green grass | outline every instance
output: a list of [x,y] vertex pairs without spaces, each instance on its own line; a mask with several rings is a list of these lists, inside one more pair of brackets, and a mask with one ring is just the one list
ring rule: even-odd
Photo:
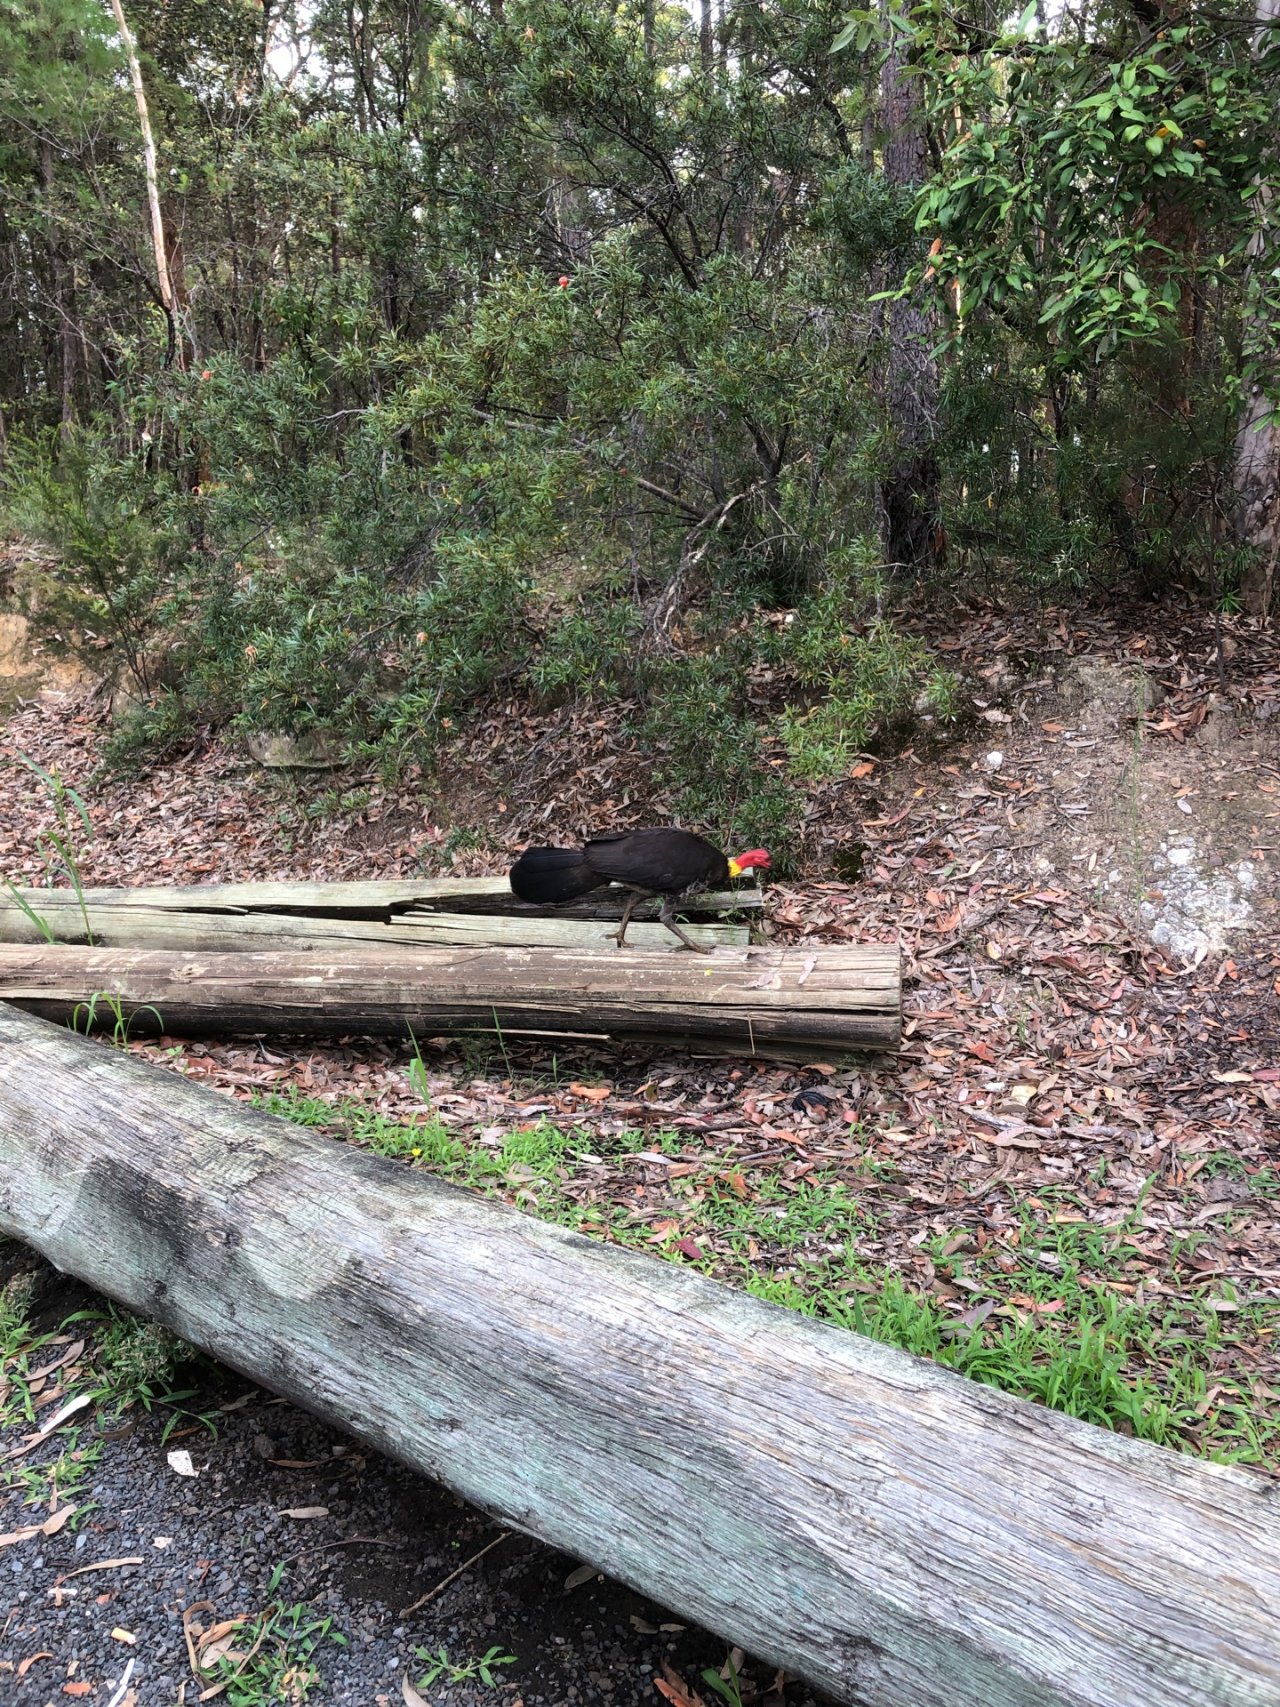
[[496,1668],[516,1664],[515,1656],[503,1653],[499,1646],[493,1646],[483,1655],[463,1661],[454,1661],[450,1657],[446,1646],[442,1645],[434,1652],[425,1648],[415,1648],[416,1658],[426,1663],[426,1669],[417,1684],[419,1690],[426,1689],[442,1677],[452,1684],[477,1681],[489,1688],[498,1688],[503,1680]]
[[[1193,1252],[1194,1239],[1175,1240],[1161,1271],[1138,1247],[1139,1212],[1120,1224],[1098,1225],[1068,1195],[1045,1194],[978,1249],[964,1232],[935,1238],[927,1248],[944,1296],[913,1287],[892,1269],[870,1263],[860,1253],[879,1226],[869,1186],[885,1171],[856,1156],[846,1170],[821,1169],[796,1179],[785,1168],[740,1170],[721,1152],[702,1152],[682,1133],[629,1133],[605,1140],[543,1122],[510,1132],[494,1147],[447,1130],[433,1113],[403,1125],[351,1101],[328,1104],[286,1093],[263,1100],[269,1109],[531,1210],[546,1220],[694,1266],[772,1303],[850,1329],[1098,1425],[1221,1460],[1275,1464],[1280,1453],[1280,1418],[1264,1392],[1248,1390],[1241,1370],[1249,1352],[1275,1331],[1262,1304],[1239,1299],[1224,1285],[1213,1291],[1180,1263]],[[626,1156],[641,1150],[695,1163],[692,1171],[649,1186],[639,1200],[627,1188]],[[597,1168],[606,1142],[615,1201],[607,1184],[587,1202],[571,1189],[579,1157],[589,1155]]]
[[[135,1317],[114,1305],[75,1312],[49,1332],[37,1332],[30,1317],[35,1288],[33,1274],[20,1272],[0,1293],[0,1428],[23,1434],[35,1433],[64,1405],[81,1398],[89,1402],[29,1455],[0,1464],[0,1496],[9,1493],[28,1506],[74,1503],[78,1509],[67,1525],[74,1531],[94,1506],[90,1497],[92,1473],[102,1451],[102,1441],[93,1438],[89,1427],[97,1418],[113,1424],[132,1408],[167,1411],[161,1442],[183,1421],[215,1428],[210,1415],[183,1408],[196,1389],[176,1390],[172,1379],[177,1369],[197,1356],[191,1348],[161,1327]],[[70,1363],[42,1381],[41,1376],[74,1339],[86,1339],[85,1349]],[[57,1402],[49,1402],[50,1381],[59,1389]]]
[[[330,1616],[317,1616],[313,1606],[274,1601],[256,1615],[242,1619],[232,1638],[232,1646],[203,1668],[215,1687],[221,1684],[228,1707],[266,1707],[273,1703],[302,1703],[322,1680],[317,1654],[324,1642],[347,1646],[347,1638],[334,1627]],[[273,1596],[283,1576],[283,1566],[276,1566],[266,1592]]]

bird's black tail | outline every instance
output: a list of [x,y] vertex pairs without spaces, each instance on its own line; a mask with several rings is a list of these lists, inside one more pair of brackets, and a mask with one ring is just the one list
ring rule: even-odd
[[590,867],[583,852],[575,849],[545,846],[528,848],[511,869],[509,876],[512,892],[523,901],[537,903],[555,903],[568,901],[602,887],[605,882]]

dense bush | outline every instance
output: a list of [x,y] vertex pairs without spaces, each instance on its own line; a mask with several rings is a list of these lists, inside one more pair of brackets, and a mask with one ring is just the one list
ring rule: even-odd
[[[1101,9],[1040,38],[924,6],[853,13],[841,54],[842,3],[624,9],[600,0],[376,1],[355,33],[339,5],[260,7],[128,2],[159,146],[162,235],[175,295],[166,310],[147,272],[152,251],[132,98],[113,30],[95,0],[0,0],[0,251],[9,281],[0,337],[7,521],[51,543],[61,565],[41,595],[43,619],[69,643],[128,671],[168,732],[183,712],[289,731],[321,726],[388,760],[420,752],[494,689],[630,700],[690,817],[747,818],[775,842],[794,807],[788,779],[831,778],[913,712],[952,716],[956,687],[891,620],[905,574],[1052,595],[1108,583],[1160,594],[1178,579],[1226,597],[1240,563],[1225,516],[1242,381],[1265,378],[1266,230],[1256,230],[1276,152],[1266,125],[1268,48],[1240,59],[1244,14],[1135,43],[1132,20]],[[1098,98],[1094,59],[1139,55]],[[888,546],[897,513],[923,554],[906,564]],[[1123,205],[1109,206],[1091,161],[1108,162]]]

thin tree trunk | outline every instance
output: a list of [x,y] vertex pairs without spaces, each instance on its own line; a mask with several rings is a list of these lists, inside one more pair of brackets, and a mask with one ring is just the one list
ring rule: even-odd
[[[1273,383],[1269,389],[1262,378],[1255,379],[1244,402],[1238,433],[1234,476],[1236,533],[1249,557],[1242,588],[1245,607],[1262,618],[1270,615],[1274,607],[1280,560],[1280,420],[1276,419],[1278,366],[1275,354],[1275,329],[1262,312],[1249,329],[1249,342],[1257,349]],[[1271,223],[1275,206],[1269,188],[1260,183],[1257,196],[1258,224],[1253,246],[1252,266],[1260,272],[1278,251]],[[1280,18],[1280,0],[1257,0],[1258,41]]]
[[111,5],[127,60],[142,134],[144,166],[153,250],[160,296],[169,324],[170,346],[181,357],[182,341],[179,336],[159,191],[156,152],[141,69],[134,42],[120,0],[111,0]]
[[41,180],[45,203],[47,223],[46,239],[53,287],[54,307],[58,322],[57,339],[59,358],[59,415],[62,434],[69,433],[75,419],[80,346],[77,335],[73,268],[63,248],[55,209],[53,205],[55,183],[53,142],[45,136],[40,145]]
[[[883,400],[894,445],[891,465],[880,481],[878,499],[883,548],[889,569],[915,574],[941,563],[946,551],[940,516],[939,467],[934,445],[937,429],[939,376],[932,350],[936,342],[935,316],[922,296],[891,300],[885,316],[886,358]],[[908,74],[902,37],[890,29],[891,45],[881,73],[884,176],[896,187],[913,190],[926,176],[929,156],[919,81]]]

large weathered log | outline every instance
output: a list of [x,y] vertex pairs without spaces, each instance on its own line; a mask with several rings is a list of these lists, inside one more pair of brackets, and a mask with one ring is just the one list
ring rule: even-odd
[[[97,995],[108,994],[143,1025],[159,1023],[171,1033],[270,1031],[318,1036],[352,1032],[419,1037],[463,1030],[527,1036],[670,1039],[708,1043],[748,1054],[895,1048],[900,1034],[899,955],[894,947],[718,948],[710,954],[656,954],[613,946],[591,951],[549,948],[434,947],[397,952],[179,954],[161,950],[118,950],[61,946],[0,945],[0,997],[49,1018],[70,1019]],[[111,1017],[107,1003],[97,1003],[98,1022]]]
[[759,1302],[680,1268],[579,1237],[286,1123],[0,1005],[0,1229],[241,1371],[453,1488],[503,1521],[542,1538],[860,1707],[1273,1707],[1280,1697],[1280,1501],[1266,1480],[1153,1448],[1004,1396],[889,1348]]

